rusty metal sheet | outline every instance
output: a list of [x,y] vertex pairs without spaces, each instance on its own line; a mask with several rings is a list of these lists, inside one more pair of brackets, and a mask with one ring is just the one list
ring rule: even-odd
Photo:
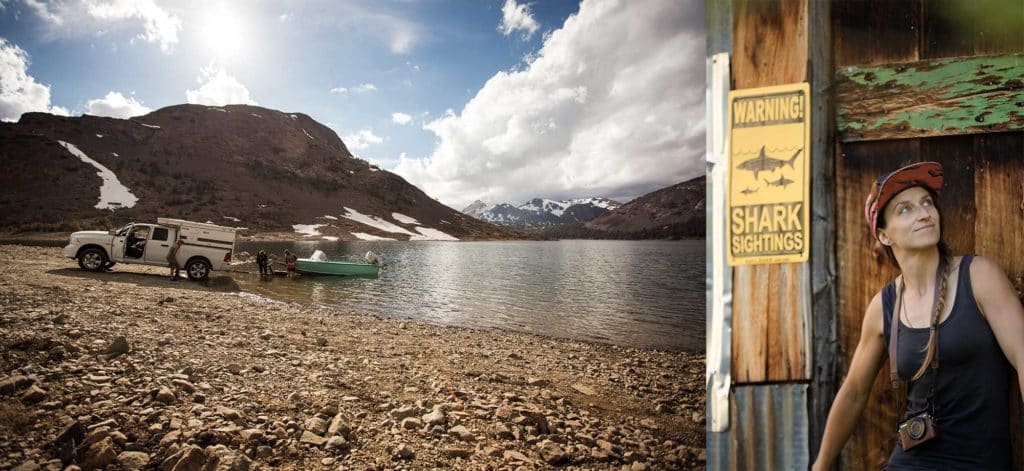
[[808,384],[774,384],[770,385],[734,386],[730,410],[730,426],[727,432],[707,432],[707,470],[789,470],[808,469],[810,457],[808,447]]

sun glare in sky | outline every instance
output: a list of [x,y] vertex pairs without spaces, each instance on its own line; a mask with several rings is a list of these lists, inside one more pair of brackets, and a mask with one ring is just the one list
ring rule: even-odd
[[245,31],[243,29],[238,15],[222,7],[218,7],[211,10],[206,14],[201,26],[201,35],[205,48],[214,58],[225,59],[236,57],[242,53],[242,48],[245,43],[244,38]]

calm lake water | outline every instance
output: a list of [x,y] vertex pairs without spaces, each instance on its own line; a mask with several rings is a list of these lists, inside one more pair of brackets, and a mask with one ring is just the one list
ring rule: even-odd
[[308,257],[316,248],[325,252],[330,260],[340,260],[374,251],[389,264],[378,278],[302,277],[293,281],[280,276],[262,280],[257,276],[234,275],[244,290],[277,299],[321,304],[371,313],[384,317],[484,329],[501,329],[628,346],[671,350],[702,351],[705,347],[705,245],[703,240],[669,241],[613,241],[571,240],[557,241],[419,242],[331,242],[237,243],[236,250],[254,254],[261,247],[283,260],[283,250],[290,249],[301,257]]

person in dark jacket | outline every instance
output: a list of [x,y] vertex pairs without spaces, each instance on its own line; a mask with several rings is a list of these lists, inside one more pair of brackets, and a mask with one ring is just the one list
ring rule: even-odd
[[268,263],[268,256],[264,249],[259,249],[256,257],[256,261],[259,267],[260,273],[261,276],[268,275],[272,274],[269,268]]
[[861,422],[875,380],[888,355],[896,373],[891,379],[895,389],[906,380],[906,410],[894,433],[895,444],[885,470],[932,469],[955,470],[1010,469],[1012,454],[1008,399],[1012,377],[1024,384],[1024,309],[1002,268],[992,259],[975,255],[953,256],[942,239],[942,219],[936,203],[942,188],[943,168],[936,162],[919,162],[878,178],[865,204],[864,215],[872,236],[901,273],[872,298],[865,314],[859,340],[848,373],[832,405],[813,470],[829,470],[857,424]]

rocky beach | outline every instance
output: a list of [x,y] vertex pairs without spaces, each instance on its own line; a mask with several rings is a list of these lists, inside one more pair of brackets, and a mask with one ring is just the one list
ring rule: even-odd
[[207,282],[171,281],[165,268],[118,264],[106,273],[85,272],[56,248],[0,244],[0,451],[0,469],[141,469],[180,470],[313,469],[347,470],[380,469],[705,469],[704,353],[654,351],[505,332],[434,326],[377,317],[343,309],[276,301],[241,292],[230,275],[215,272]]

